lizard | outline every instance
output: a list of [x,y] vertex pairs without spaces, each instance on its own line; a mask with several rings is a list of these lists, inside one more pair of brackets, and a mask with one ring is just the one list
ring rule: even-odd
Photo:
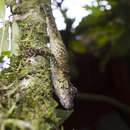
[[69,58],[67,50],[64,43],[63,42],[61,35],[57,28],[55,21],[55,19],[52,13],[51,4],[51,0],[43,0],[43,8],[46,18],[46,22],[49,34],[50,44],[50,48],[51,52],[53,55],[56,61],[56,63],[55,63],[51,60],[50,64],[51,68],[51,77],[52,81],[55,91],[56,94],[59,99],[62,106],[66,109],[70,109],[73,107],[73,103],[74,97],[77,92],[77,88],[74,87],[70,80],[70,75],[69,77],[70,70],[68,60],[69,62]]

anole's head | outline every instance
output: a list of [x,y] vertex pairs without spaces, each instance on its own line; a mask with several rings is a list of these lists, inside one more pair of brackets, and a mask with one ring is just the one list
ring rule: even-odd
[[65,84],[60,88],[58,88],[56,89],[55,87],[55,91],[60,100],[60,102],[64,108],[69,109],[71,109],[72,108],[74,104],[73,103],[74,97],[77,92],[77,90],[72,84],[72,83],[67,84],[70,86],[64,86]]

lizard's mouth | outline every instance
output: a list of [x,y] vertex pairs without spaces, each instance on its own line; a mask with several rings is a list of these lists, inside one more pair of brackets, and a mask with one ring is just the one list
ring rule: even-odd
[[63,107],[67,109],[71,109],[74,105],[73,101],[73,97],[71,96],[69,96],[64,99],[60,99],[60,101]]

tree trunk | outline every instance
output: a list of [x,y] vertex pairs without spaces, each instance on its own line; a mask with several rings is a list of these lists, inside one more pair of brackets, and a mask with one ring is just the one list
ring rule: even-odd
[[[12,11],[13,17],[13,22],[15,21],[19,27],[20,33],[20,37],[17,41],[19,46],[19,52],[18,56],[13,56],[9,59],[11,59],[11,63],[10,68],[3,71],[0,78],[0,130],[23,130],[27,129],[32,130],[42,130],[59,129],[59,127],[66,117],[70,115],[71,111],[60,110],[55,108],[59,105],[58,104],[53,97],[53,89],[50,76],[51,75],[50,68],[50,62],[49,64],[51,54],[46,44],[47,42],[47,36],[45,20],[44,14],[42,6],[42,1],[38,0],[23,0],[18,2],[20,3],[15,3],[15,0],[5,0],[6,4],[10,6]],[[61,117],[58,115],[62,114],[66,115]]]

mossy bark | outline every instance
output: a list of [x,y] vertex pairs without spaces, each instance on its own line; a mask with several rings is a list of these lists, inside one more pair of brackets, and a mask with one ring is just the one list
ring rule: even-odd
[[5,0],[6,4],[10,6],[14,17],[14,21],[16,21],[19,27],[20,31],[20,38],[18,39],[19,51],[19,56],[11,56],[11,63],[10,68],[3,71],[0,77],[0,129],[3,130],[32,130],[42,130],[59,129],[59,122],[61,122],[60,118],[57,115],[57,110],[56,108],[58,104],[53,97],[53,87],[51,81],[51,76],[49,60],[51,56],[49,50],[46,45],[47,41],[47,37],[45,20],[44,13],[42,7],[42,0],[24,0],[20,1],[17,5],[14,0],[9,1]]

